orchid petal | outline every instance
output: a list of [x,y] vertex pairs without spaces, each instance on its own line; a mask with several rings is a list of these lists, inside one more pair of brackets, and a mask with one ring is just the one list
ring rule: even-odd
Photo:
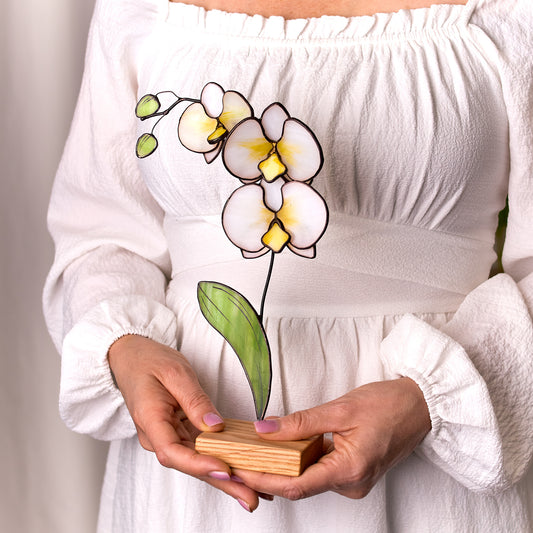
[[301,249],[297,248],[294,246],[289,242],[287,246],[294,253],[302,257],[303,257],[311,259],[315,258],[316,254],[316,248],[315,246],[309,247],[311,248]]
[[261,240],[264,234],[267,232],[274,217],[274,213],[265,206],[263,200],[263,190],[261,186],[254,184],[249,185],[245,185],[235,190],[227,201],[222,214],[222,223],[224,231],[233,244],[248,252],[259,252],[264,246]]
[[239,178],[247,180],[259,178],[261,174],[258,168],[259,163],[264,160],[272,149],[272,144],[265,139],[261,126],[258,120],[254,118],[250,118],[243,121],[235,127],[228,137],[226,141],[223,153],[223,160],[226,167],[230,173]]
[[253,110],[245,98],[240,93],[233,91],[229,91],[224,94],[223,101],[223,110],[219,117],[219,120],[229,132],[240,122],[246,118],[253,116]]
[[216,158],[220,152],[222,148],[222,143],[218,143],[213,150],[210,151],[203,154],[206,162],[208,164],[212,163]]
[[257,177],[256,177],[248,179],[243,178],[239,178],[242,183],[245,184],[250,184],[257,183],[261,176]]
[[212,118],[218,118],[223,110],[223,103],[224,91],[221,86],[214,82],[210,82],[204,86],[200,97],[200,101],[204,108],[207,115]]
[[217,120],[209,117],[200,103],[194,103],[185,110],[180,119],[178,126],[178,136],[182,144],[188,149],[194,152],[198,152],[203,153],[213,151],[213,145],[207,141],[208,136],[212,134],[217,129]]
[[310,186],[299,182],[288,182],[282,187],[283,203],[282,207],[277,213],[277,217],[282,223],[285,229],[291,236],[291,244],[297,248],[302,250],[312,247],[320,238],[326,229],[328,218],[328,213],[326,204],[322,197]]
[[286,183],[284,179],[280,178],[272,182],[262,181],[261,183],[264,193],[264,202],[267,207],[274,212],[280,211],[283,201],[283,196],[281,190],[284,184]]
[[290,179],[298,181],[305,181],[310,179],[318,173],[322,165],[323,160],[320,146],[313,133],[302,123],[296,119],[291,118],[286,121],[284,127],[283,136],[277,145],[277,149],[280,156],[287,169],[287,173]]
[[246,259],[254,259],[262,256],[269,252],[271,250],[266,246],[257,252],[250,252],[243,250],[241,250],[242,256]]
[[278,221],[274,221],[268,232],[263,235],[262,240],[263,244],[272,250],[273,252],[278,253],[281,251],[290,239],[290,234],[285,231],[281,226]]
[[281,139],[283,132],[283,127],[286,120],[290,118],[290,116],[283,106],[278,103],[274,103],[265,109],[261,118],[261,123],[268,139],[273,142],[277,142]]

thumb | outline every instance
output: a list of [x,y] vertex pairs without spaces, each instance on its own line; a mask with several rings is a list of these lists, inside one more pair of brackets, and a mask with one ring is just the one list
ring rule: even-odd
[[335,412],[334,404],[330,403],[309,409],[296,412],[281,418],[270,418],[260,421],[254,423],[256,432],[263,438],[270,440],[299,440],[306,439],[327,432],[335,431],[336,426],[335,419],[339,417]]
[[195,375],[191,373],[181,380],[178,385],[169,383],[166,385],[170,392],[178,402],[181,408],[189,420],[195,427],[201,431],[219,431],[223,429],[224,425],[223,419],[214,406],[210,399],[204,391],[198,381]]

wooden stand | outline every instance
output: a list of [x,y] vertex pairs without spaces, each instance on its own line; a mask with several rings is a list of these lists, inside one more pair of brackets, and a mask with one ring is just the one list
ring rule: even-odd
[[231,467],[236,468],[290,476],[298,476],[310,465],[317,461],[323,453],[323,435],[299,441],[267,441],[260,438],[256,433],[252,422],[229,419],[225,419],[225,431],[215,433],[203,432],[197,437],[195,447],[199,453],[210,455],[221,459]]

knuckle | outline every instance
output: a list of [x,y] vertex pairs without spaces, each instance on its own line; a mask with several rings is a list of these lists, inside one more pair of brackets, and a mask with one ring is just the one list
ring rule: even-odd
[[291,421],[294,429],[298,432],[302,432],[306,430],[308,425],[308,416],[306,411],[297,411],[292,414]]
[[291,484],[283,489],[282,496],[287,499],[292,501],[296,501],[302,499],[306,497],[305,491],[297,485]]
[[154,451],[151,445],[148,441],[144,439],[139,437],[139,442],[141,446],[144,450],[152,452]]
[[154,450],[149,440],[146,436],[144,432],[140,427],[136,425],[137,435],[138,441],[142,448],[148,451],[153,452]]
[[186,392],[182,400],[182,406],[186,411],[191,412],[195,412],[200,410],[206,407],[211,405],[209,400],[207,396],[201,388],[195,387]]
[[171,456],[167,447],[161,447],[157,449],[156,448],[155,453],[156,457],[159,463],[163,466],[167,468],[171,468],[172,464]]
[[330,415],[334,422],[338,427],[345,427],[347,422],[353,420],[354,416],[354,410],[353,405],[349,402],[342,399],[338,399],[335,403],[334,409],[331,409]]
[[160,374],[159,378],[161,382],[165,384],[176,383],[180,383],[186,380],[190,377],[190,373],[188,368],[178,364],[174,364],[165,367],[160,370]]

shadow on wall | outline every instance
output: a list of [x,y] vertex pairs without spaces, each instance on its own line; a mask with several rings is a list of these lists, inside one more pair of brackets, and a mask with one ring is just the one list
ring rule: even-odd
[[2,193],[0,197],[0,333],[1,343],[0,370],[0,474],[4,488],[0,502],[3,531],[31,533],[86,533],[95,531],[100,488],[107,445],[70,433],[60,420],[57,411],[60,360],[46,331],[41,310],[41,293],[45,277],[53,259],[53,246],[45,227],[46,211],[53,179],[67,134],[81,78],[87,33],[93,2],[74,3],[69,0],[54,0],[52,9],[50,3],[29,0],[25,2],[7,2],[0,23],[0,96],[3,126],[0,131],[0,154]]

